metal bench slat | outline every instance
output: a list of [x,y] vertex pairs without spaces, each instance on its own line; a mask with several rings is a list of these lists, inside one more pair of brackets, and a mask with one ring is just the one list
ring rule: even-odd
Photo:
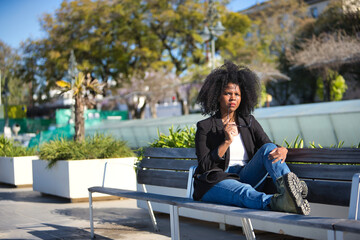
[[[316,180],[304,179],[307,185],[309,190],[307,198],[311,203],[317,203],[334,205],[341,206],[349,206],[350,198],[351,186],[351,182],[338,181],[324,180]],[[260,189],[260,191],[263,191],[268,194],[272,194],[276,193],[276,189],[271,178],[269,177],[265,180],[264,189]]]
[[195,149],[193,148],[146,148],[144,151],[144,156],[147,157],[166,158],[179,158],[179,156],[186,159],[197,159],[197,157],[195,153]]
[[322,164],[324,165],[310,164],[292,164],[288,163],[290,170],[294,172],[299,178],[324,179],[331,180],[336,180],[351,181],[354,174],[360,172],[360,165],[328,165]]
[[177,197],[152,193],[148,193],[130,190],[125,190],[113,188],[94,186],[96,187],[92,187],[88,188],[89,193],[90,192],[95,192],[107,194],[120,197],[124,197],[134,199],[149,201],[158,202],[168,204],[173,204],[174,201]]
[[165,159],[152,158],[150,159],[143,159],[138,167],[142,168],[161,169],[175,170],[179,170],[188,171],[191,166],[197,165],[197,161],[195,160],[183,160]]
[[345,220],[344,218],[344,221],[334,224],[334,229],[337,231],[351,232],[360,233],[360,222],[357,220]]
[[343,206],[349,206],[350,198],[351,186],[351,182],[347,182],[325,181],[315,181],[305,180],[308,186],[309,191],[307,199],[311,202],[317,203],[334,205]]
[[288,150],[287,162],[300,162],[323,163],[345,163],[360,164],[360,159],[359,157],[360,153],[360,149],[344,148],[327,148],[305,149],[307,148],[299,149],[292,149],[294,148]]
[[311,217],[302,215],[271,211],[259,210],[254,209],[242,208],[234,206],[230,206],[217,204],[207,203],[199,201],[194,201],[189,199],[182,202],[177,203],[177,206],[182,207],[216,213],[225,214],[229,216],[241,217],[253,219],[259,219],[259,220],[272,222],[276,221],[276,223],[292,224],[297,226],[301,226],[314,227],[331,230],[333,229],[333,224],[342,221],[342,219],[331,218],[325,217]]
[[137,180],[139,184],[146,184],[160,186],[167,187],[171,187],[185,189],[187,188],[187,182],[188,172],[176,172],[172,171],[152,170],[143,170],[139,169],[137,175]]

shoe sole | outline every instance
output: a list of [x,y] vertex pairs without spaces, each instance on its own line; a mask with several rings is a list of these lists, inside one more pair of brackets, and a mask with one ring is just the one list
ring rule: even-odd
[[305,199],[307,197],[308,193],[308,189],[307,185],[304,181],[300,181],[302,188],[301,194],[303,199]]
[[298,214],[309,215],[311,210],[309,202],[305,199],[303,199],[302,194],[303,187],[299,179],[294,173],[291,172],[286,175],[285,176],[285,186],[289,192],[291,197],[296,204],[296,210]]

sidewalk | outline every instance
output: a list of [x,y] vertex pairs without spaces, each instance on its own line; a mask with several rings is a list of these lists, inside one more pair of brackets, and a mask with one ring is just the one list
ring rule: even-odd
[[[90,239],[90,233],[88,203],[70,203],[64,199],[43,195],[37,192],[32,191],[32,188],[12,188],[8,186],[0,184],[0,239]],[[166,240],[171,239],[169,221],[169,215],[160,213],[156,214],[160,232],[154,233],[152,226],[147,210],[137,208],[135,200],[129,200],[96,201],[93,203],[94,211],[94,219],[96,239]],[[246,238],[242,234],[241,228],[231,227],[225,232],[218,229],[218,224],[180,217],[180,231],[182,240],[200,240],[204,239],[209,240],[213,240],[224,239],[231,240],[235,239],[240,240]],[[265,233],[257,233],[257,239],[290,239],[295,240],[296,238],[287,236]]]

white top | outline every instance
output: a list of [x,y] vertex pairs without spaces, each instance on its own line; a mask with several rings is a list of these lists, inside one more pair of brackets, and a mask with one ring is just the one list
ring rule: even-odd
[[249,159],[247,152],[246,152],[244,144],[242,138],[240,134],[236,135],[238,136],[235,136],[230,146],[230,161],[229,166],[239,165],[242,166],[246,165],[248,163]]

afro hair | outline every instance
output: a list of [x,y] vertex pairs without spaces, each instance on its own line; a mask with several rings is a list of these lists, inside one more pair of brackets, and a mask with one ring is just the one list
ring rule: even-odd
[[205,115],[213,115],[220,110],[219,98],[222,93],[228,84],[229,83],[233,83],[238,85],[240,89],[241,93],[241,102],[239,107],[236,111],[238,115],[246,116],[252,113],[254,109],[258,102],[260,90],[260,85],[258,77],[255,73],[245,66],[236,65],[230,61],[226,61],[225,64],[220,67],[215,69],[207,76],[203,85],[200,91],[196,102],[201,106],[202,114]]

